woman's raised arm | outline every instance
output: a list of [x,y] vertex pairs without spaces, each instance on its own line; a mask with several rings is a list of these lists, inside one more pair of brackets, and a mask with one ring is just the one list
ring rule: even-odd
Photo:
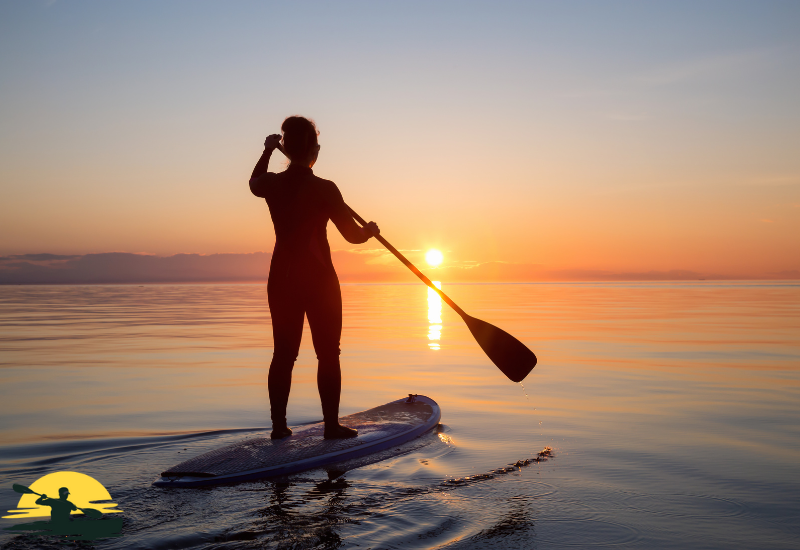
[[259,160],[255,166],[249,181],[251,191],[255,196],[264,197],[263,182],[261,178],[264,174],[268,173],[268,166],[271,155],[274,150],[278,149],[283,153],[283,149],[280,143],[281,138],[281,134],[274,134],[267,137],[264,144],[265,148]]

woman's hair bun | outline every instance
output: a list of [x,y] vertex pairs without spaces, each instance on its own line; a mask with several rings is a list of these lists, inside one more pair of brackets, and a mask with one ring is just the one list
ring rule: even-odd
[[283,147],[290,159],[294,159],[301,160],[307,158],[313,147],[318,144],[317,137],[319,133],[313,121],[307,118],[300,116],[290,116],[283,121],[281,128],[283,135]]

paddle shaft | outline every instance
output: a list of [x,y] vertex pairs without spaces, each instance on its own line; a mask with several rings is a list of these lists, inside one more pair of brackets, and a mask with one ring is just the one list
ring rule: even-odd
[[[468,315],[463,310],[444,293],[434,285],[432,281],[426,276],[400,252],[385,239],[380,234],[373,237],[380,242],[429,287],[435,291],[439,296],[463,318]],[[356,213],[352,208],[348,207],[352,215],[362,226],[366,226],[367,222]]]
[[[537,359],[534,353],[516,338],[499,328],[467,314],[445,294],[433,284],[431,280],[422,273],[406,258],[380,235],[374,237],[380,242],[429,287],[435,291],[444,301],[458,313],[466,324],[476,341],[491,360],[509,379],[515,382],[521,382],[536,365]],[[353,218],[363,226],[368,224],[357,213],[350,209]]]

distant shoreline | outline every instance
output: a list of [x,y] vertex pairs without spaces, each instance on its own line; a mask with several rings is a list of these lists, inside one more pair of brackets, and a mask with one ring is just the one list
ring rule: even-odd
[[[551,280],[529,281],[444,281],[448,285],[548,285],[552,284],[575,285],[649,283],[681,283],[690,284],[697,283],[720,284],[755,283],[793,283],[800,284],[800,278],[792,279],[767,279],[760,279],[644,279],[636,280],[632,279],[618,280]],[[241,280],[198,280],[194,281],[156,281],[134,282],[21,282],[14,283],[6,282],[0,282],[0,287],[21,286],[153,286],[176,285],[266,285],[268,280],[257,280],[253,281]],[[369,285],[384,286],[414,286],[422,284],[421,282],[381,281],[356,281],[340,280],[340,286],[365,286]]]
[[[165,284],[239,284],[267,283],[272,256],[269,252],[211,254],[179,254],[164,256],[118,252],[79,255],[29,254],[0,256],[0,285]],[[553,269],[541,265],[496,261],[481,262],[457,262],[434,268],[418,264],[431,279],[455,283],[532,283],[567,282],[744,281],[800,281],[800,270],[787,270],[769,273],[754,274],[707,272],[681,269],[667,270],[643,270]],[[377,249],[353,250],[336,250],[331,253],[341,283],[418,283],[417,278],[392,257],[384,258],[385,251]]]

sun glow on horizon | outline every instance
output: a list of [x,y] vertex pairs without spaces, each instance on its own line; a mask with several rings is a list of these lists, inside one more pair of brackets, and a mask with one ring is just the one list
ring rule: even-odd
[[437,266],[441,264],[443,260],[443,255],[440,251],[435,249],[431,249],[426,253],[425,257],[428,264],[433,267]]
[[[428,288],[428,312],[429,330],[428,337],[429,341],[428,345],[431,350],[440,350],[441,346],[442,320],[441,316],[442,312],[442,299],[432,288]],[[431,281],[437,289],[441,289],[441,281]]]

